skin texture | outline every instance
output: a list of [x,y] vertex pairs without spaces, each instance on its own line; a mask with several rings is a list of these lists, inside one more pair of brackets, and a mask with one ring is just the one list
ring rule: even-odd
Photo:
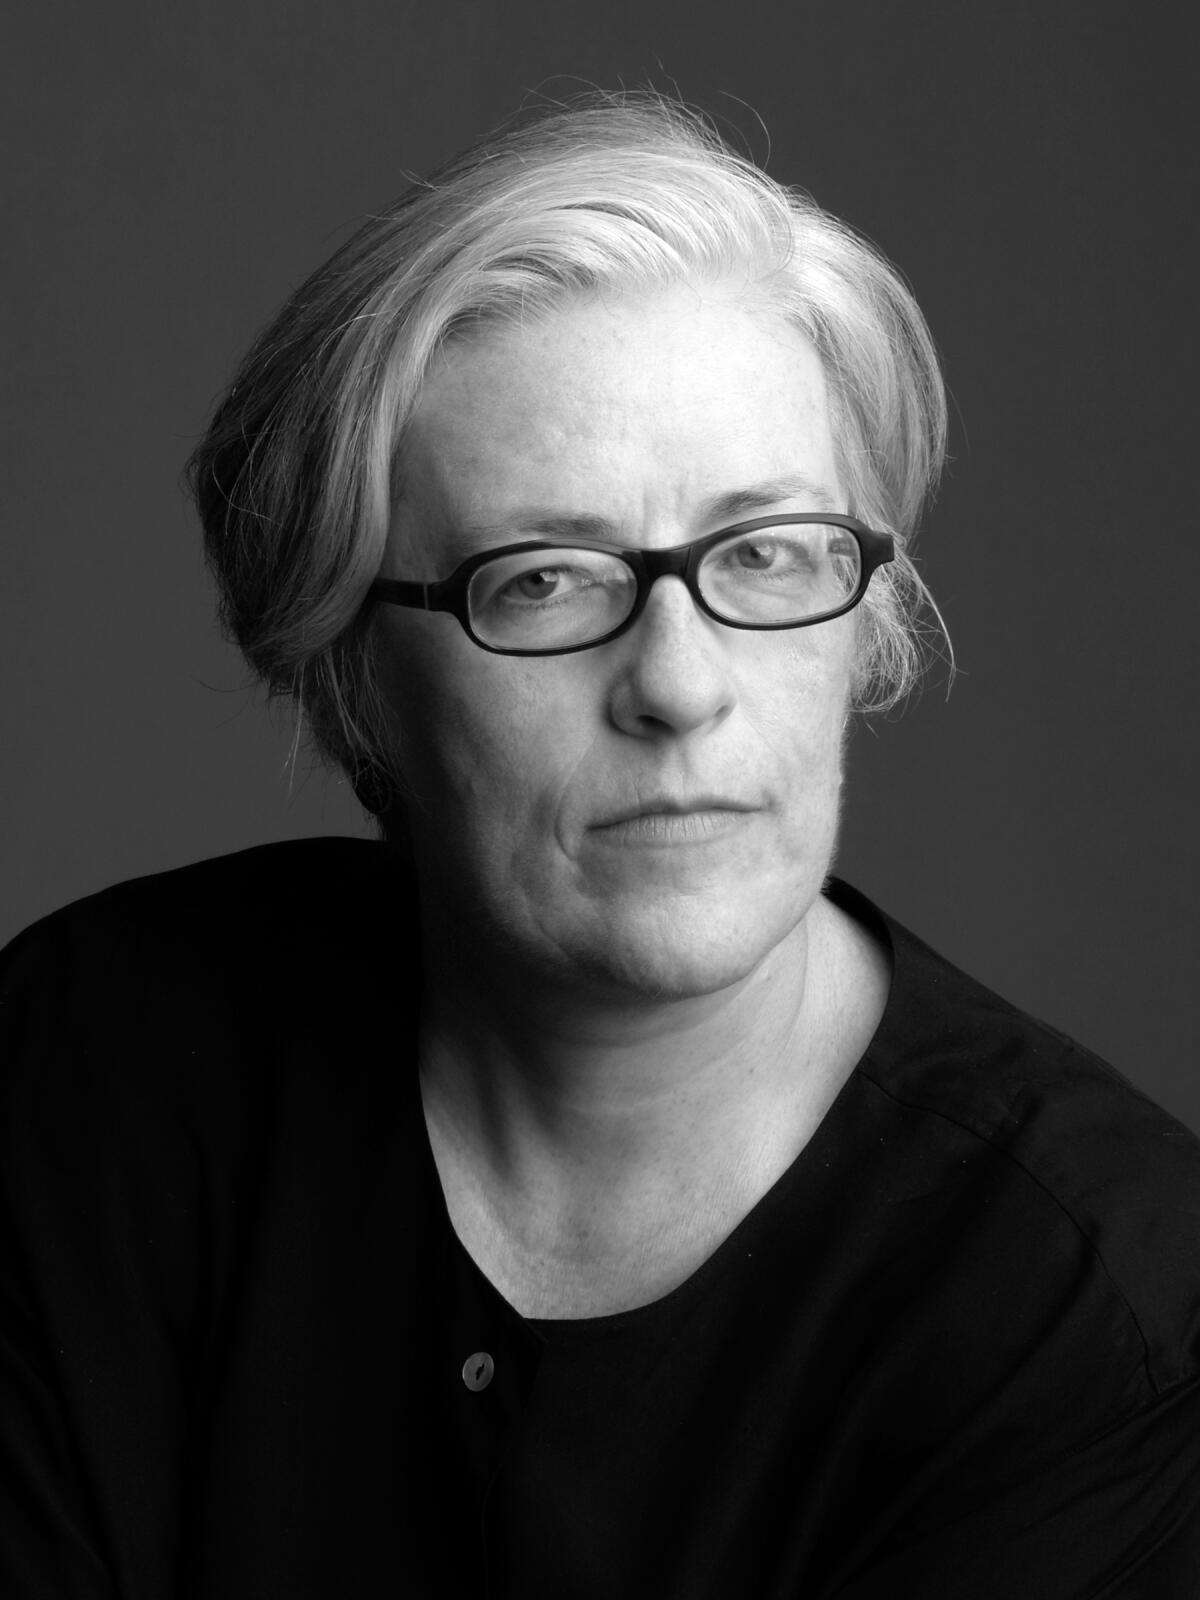
[[[679,579],[659,580],[637,625],[616,641],[569,656],[527,659],[488,655],[449,616],[394,610],[381,621],[380,662],[410,793],[405,809],[422,891],[427,957],[422,1073],[432,1140],[455,1225],[481,1264],[521,1309],[572,1314],[645,1300],[700,1260],[796,1154],[855,1061],[880,1005],[878,959],[819,894],[835,848],[855,618],[773,633],[731,630],[699,613]],[[604,519],[582,531],[640,548],[676,545],[750,516],[847,507],[837,476],[821,365],[803,337],[726,283],[578,300],[547,319],[453,345],[434,368],[407,439],[385,574],[432,580],[478,550],[548,533],[567,518]],[[735,494],[759,497],[731,509],[716,502]]]

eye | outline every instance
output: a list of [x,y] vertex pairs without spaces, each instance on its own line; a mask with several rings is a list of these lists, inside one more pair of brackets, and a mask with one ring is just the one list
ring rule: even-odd
[[792,566],[797,563],[812,568],[811,552],[800,541],[775,536],[742,539],[729,551],[729,558],[737,565],[752,572],[766,572],[786,566]]
[[502,584],[495,593],[494,600],[500,603],[544,603],[548,601],[568,599],[580,590],[602,580],[595,574],[577,566],[556,565],[540,567],[526,571]]
[[735,533],[713,547],[699,570],[702,594],[719,616],[760,626],[782,626],[815,618],[840,609],[855,591],[860,568],[857,543],[834,523],[806,522],[772,525]]
[[709,558],[710,564],[732,582],[767,578],[787,579],[810,575],[817,570],[820,554],[813,530],[808,528],[786,529],[763,530],[736,538],[726,545],[717,546]]
[[477,637],[500,648],[540,650],[570,647],[611,632],[628,614],[636,598],[636,581],[633,572],[620,557],[608,551],[575,547],[552,547],[499,553],[476,571],[468,588],[469,615]]

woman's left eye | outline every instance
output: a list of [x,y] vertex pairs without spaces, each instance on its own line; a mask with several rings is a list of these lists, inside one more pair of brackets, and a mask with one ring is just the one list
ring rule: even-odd
[[771,565],[779,554],[777,547],[770,541],[748,542],[737,546],[734,553],[742,566],[750,568],[763,568]]
[[766,572],[783,568],[812,568],[812,558],[807,544],[800,541],[773,537],[743,540],[726,553],[739,569],[749,572]]

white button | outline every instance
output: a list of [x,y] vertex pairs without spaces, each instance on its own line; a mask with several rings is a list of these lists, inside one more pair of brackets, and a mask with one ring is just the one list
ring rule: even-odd
[[467,1389],[476,1392],[485,1389],[492,1380],[495,1368],[492,1356],[485,1351],[478,1351],[468,1357],[462,1368],[462,1379]]

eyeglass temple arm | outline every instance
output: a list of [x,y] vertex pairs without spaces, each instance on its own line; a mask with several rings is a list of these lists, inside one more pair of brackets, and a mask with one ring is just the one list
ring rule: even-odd
[[381,578],[373,581],[368,592],[372,597],[406,607],[429,610],[438,608],[431,603],[430,591],[438,588],[438,584],[428,584],[417,582]]

